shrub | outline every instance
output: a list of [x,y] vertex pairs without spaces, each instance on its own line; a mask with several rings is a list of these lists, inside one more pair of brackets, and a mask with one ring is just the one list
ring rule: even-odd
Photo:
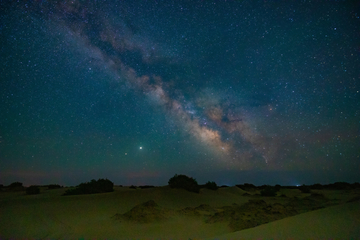
[[90,181],[92,182],[82,183],[76,187],[77,188],[67,190],[64,194],[65,195],[73,195],[86,194],[103,193],[107,192],[111,192],[115,191],[113,189],[114,183],[107,179],[100,179],[96,181],[94,179]]
[[298,189],[303,193],[310,193],[311,191],[310,187],[305,185],[301,185],[303,186],[299,186]]
[[40,190],[38,186],[32,185],[30,187],[26,188],[26,194],[28,195],[32,195],[39,194],[40,192]]
[[143,185],[138,187],[141,189],[154,188],[155,188],[155,186],[149,185]]
[[239,184],[235,186],[245,191],[252,191],[257,188],[256,187],[256,186],[252,184],[246,183],[242,184]]
[[322,185],[318,183],[316,184],[314,184],[310,186],[310,189],[319,190],[323,189],[324,188],[323,185]]
[[22,188],[23,186],[24,185],[20,182],[14,182],[12,183],[7,187],[11,189],[16,188]]
[[199,193],[200,192],[200,188],[197,182],[194,178],[189,177],[185,175],[179,175],[175,174],[174,177],[170,178],[170,179],[168,182],[169,186],[172,188],[178,188],[187,190],[191,192]]
[[209,181],[205,184],[205,188],[213,190],[217,190],[218,188],[217,184],[215,182],[211,182]]
[[56,189],[61,188],[63,187],[57,184],[51,184],[47,186],[49,190],[50,189]]
[[260,193],[261,195],[262,196],[276,196],[277,192],[277,188],[275,187],[268,186],[264,186],[263,191],[262,189]]
[[133,189],[137,189],[137,187],[133,185],[132,185],[128,188]]
[[351,184],[344,182],[336,182],[332,184],[330,184],[327,186],[331,189],[338,190],[342,190],[351,189]]
[[6,187],[7,191],[15,192],[16,191],[23,191],[24,189],[23,184],[20,182],[15,182],[11,183],[8,187],[7,185],[7,189]]

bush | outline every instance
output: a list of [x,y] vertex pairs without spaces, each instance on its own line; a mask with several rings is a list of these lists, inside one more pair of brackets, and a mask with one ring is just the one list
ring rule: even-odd
[[38,186],[35,186],[33,185],[27,188],[26,189],[26,194],[28,195],[32,195],[39,194],[40,192],[40,190]]
[[260,193],[261,195],[262,196],[276,196],[277,194],[277,189],[276,187],[266,186],[265,186],[263,190],[262,189]]
[[51,184],[47,186],[49,190],[50,189],[56,189],[61,188],[63,187],[57,184]]
[[243,183],[245,184],[241,184],[235,185],[235,186],[245,191],[252,191],[256,189],[257,187],[255,185],[247,183]]
[[22,188],[23,186],[24,185],[20,182],[15,182],[11,183],[8,187],[9,189],[18,188]]
[[342,190],[351,189],[351,184],[344,182],[334,182],[336,183],[330,184],[329,183],[328,188],[336,190]]
[[319,190],[323,189],[324,188],[323,185],[322,185],[318,183],[316,184],[314,184],[310,186],[310,189]]
[[211,182],[209,181],[205,184],[205,188],[213,190],[217,190],[218,188],[217,184],[215,182]]
[[8,187],[7,185],[6,189],[8,191],[14,192],[19,191],[23,191],[24,189],[23,184],[20,182],[15,182],[11,183]]
[[149,185],[143,185],[138,187],[141,189],[154,188],[155,188],[155,186]]
[[170,179],[168,182],[169,186],[172,188],[178,188],[187,190],[191,192],[199,193],[200,192],[200,188],[197,182],[194,178],[189,177],[185,175],[179,175],[175,174],[174,177],[170,178]]
[[298,189],[303,193],[310,193],[311,191],[310,187],[305,185],[301,185],[303,186],[299,186]]
[[76,187],[77,188],[67,190],[64,194],[65,195],[73,195],[86,194],[103,193],[107,192],[111,192],[115,191],[113,189],[114,183],[107,179],[100,179],[96,181],[94,179],[90,181],[92,182],[82,183]]

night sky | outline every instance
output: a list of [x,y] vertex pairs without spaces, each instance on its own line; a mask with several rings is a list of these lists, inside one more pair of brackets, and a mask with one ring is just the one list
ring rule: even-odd
[[92,179],[107,178],[116,184],[129,185],[166,185],[170,177],[177,173],[194,177],[200,183],[215,181],[219,186],[245,183],[286,185],[360,181],[360,1],[118,1],[0,1],[0,183],[6,185],[18,180],[26,185],[54,183],[64,185],[75,185]]

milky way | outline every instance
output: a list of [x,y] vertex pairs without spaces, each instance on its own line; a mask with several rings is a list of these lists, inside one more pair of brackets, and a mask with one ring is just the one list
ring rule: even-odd
[[[127,54],[138,54],[142,65],[150,65],[160,59],[171,58],[156,48],[156,44],[142,36],[136,36],[132,30],[126,25],[122,19],[114,14],[107,12],[107,14],[91,5],[83,5],[78,1],[54,4],[52,8],[40,6],[39,12],[46,12],[48,18],[56,20],[61,27],[67,29],[78,43],[85,48],[90,57],[96,59],[102,64],[109,68],[116,77],[117,81],[123,81],[130,88],[140,91],[163,109],[165,113],[178,120],[181,128],[212,149],[219,159],[230,167],[246,168],[254,159],[257,154],[268,164],[276,153],[276,149],[274,145],[269,151],[270,146],[265,138],[259,134],[247,123],[248,119],[242,117],[241,111],[229,113],[225,112],[222,105],[215,104],[222,99],[217,99],[212,95],[197,98],[187,101],[180,89],[175,96],[169,96],[169,88],[159,75],[149,73],[142,75],[136,71],[134,66],[127,63]],[[245,150],[240,150],[236,140],[236,134],[251,147]],[[203,108],[202,115],[198,115],[186,109],[187,104]],[[225,139],[222,132],[228,133],[229,137]],[[186,77],[179,81],[187,81]]]

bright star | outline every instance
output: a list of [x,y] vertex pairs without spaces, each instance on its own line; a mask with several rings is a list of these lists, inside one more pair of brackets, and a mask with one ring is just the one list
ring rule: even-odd
[[142,149],[142,147],[139,148]]

